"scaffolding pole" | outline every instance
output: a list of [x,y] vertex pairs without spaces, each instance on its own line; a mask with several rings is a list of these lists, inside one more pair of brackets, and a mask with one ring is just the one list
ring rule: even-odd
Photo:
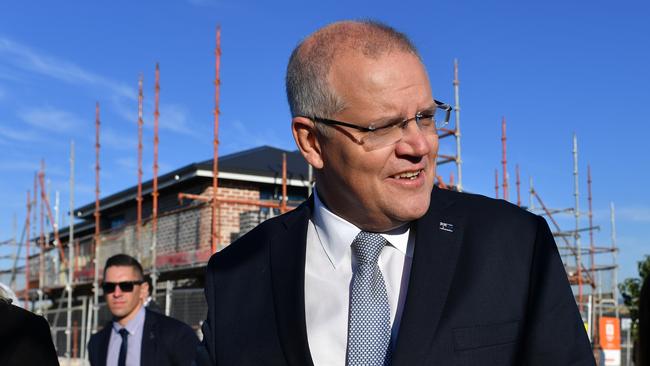
[[501,164],[502,162],[503,175],[502,180],[503,178],[503,199],[507,201],[509,200],[509,189],[508,182],[507,163],[506,140],[507,140],[506,135],[506,121],[505,117],[502,117],[502,135],[501,139],[502,145],[502,159]]
[[590,242],[589,246],[590,262],[590,271],[593,278],[595,271],[595,259],[594,257],[595,253],[593,231],[593,220],[592,197],[592,191],[591,186],[592,182],[590,164],[587,167],[587,175],[588,197],[588,209],[589,231],[589,236]]
[[[46,217],[51,225],[54,236],[54,243],[58,250],[60,260],[64,265],[67,261],[61,243],[58,230],[58,226],[55,222],[50,204],[48,197],[47,191],[45,185],[45,170],[44,162],[42,162],[42,170],[39,176],[39,182],[41,190],[41,206],[45,208]],[[50,242],[46,237],[43,242],[44,246]]]
[[16,288],[16,281],[18,265],[19,259],[20,259],[23,241],[25,237],[26,232],[28,228],[27,229],[28,222],[28,218],[25,223],[19,240],[16,241],[16,250],[15,255],[13,259],[13,263],[12,270],[9,283],[11,288]]
[[459,88],[460,83],[458,75],[458,59],[454,59],[454,81],[453,81],[455,100],[455,108],[454,106],[456,120],[455,125],[454,135],[456,139],[456,155],[455,159],[457,170],[458,183],[456,187],[459,192],[463,192],[462,177],[462,170],[461,147],[460,115]]
[[520,165],[516,164],[516,183],[517,201],[517,205],[521,207],[520,183],[520,173],[519,166]]
[[[582,270],[581,243],[579,229],[580,229],[579,224],[580,215],[579,206],[579,186],[578,163],[578,152],[577,137],[575,133],[573,136],[573,161],[574,165],[573,169],[574,181],[574,193],[575,201],[574,212],[575,222],[574,245],[576,248],[576,263],[578,279],[578,299],[580,310],[583,311],[583,300],[582,277],[581,268]],[[594,282],[592,279],[592,285]]]
[[138,100],[138,146],[137,157],[138,161],[137,182],[137,195],[136,199],[137,203],[136,234],[137,256],[139,262],[143,261],[142,260],[141,232],[142,220],[142,177],[143,171],[142,167],[143,149],[143,85],[143,75],[140,74],[138,85],[139,89]]
[[93,334],[97,332],[98,328],[99,293],[99,257],[100,235],[100,151],[100,106],[98,101],[96,104],[95,122],[96,132],[95,154],[96,159],[95,170],[95,207],[94,216],[95,220],[94,243],[94,268],[93,291],[93,309],[92,324]]
[[614,300],[617,305],[615,309],[617,318],[619,317],[618,300],[618,285],[617,287],[618,279],[618,268],[617,259],[618,255],[616,231],[615,216],[615,207],[613,202],[610,202],[610,211],[611,233],[612,250],[613,258],[613,263],[614,269],[612,285],[612,291],[614,298]]
[[67,298],[66,340],[66,356],[68,364],[70,364],[72,355],[72,303],[73,281],[74,241],[74,166],[75,162],[74,149],[74,141],[70,141],[70,176],[69,187],[70,191],[69,196],[69,221],[68,256],[68,266],[67,264],[68,273],[66,286]]
[[498,199],[499,199],[499,190],[498,173],[498,169],[495,169],[495,198]]
[[24,295],[25,309],[31,310],[29,299],[30,281],[30,265],[29,261],[30,251],[30,238],[31,224],[30,220],[31,214],[31,195],[29,190],[27,190],[27,202],[26,207],[27,211],[26,220],[26,233],[25,244],[26,248],[25,263],[25,286]]
[[[42,197],[45,195],[44,191],[44,187],[41,186],[41,198],[39,208],[39,279],[39,286],[37,291],[38,299],[38,304],[37,313],[43,315],[43,295],[45,265],[44,261],[45,241],[44,214],[44,206]],[[44,173],[44,162],[45,161],[41,160],[41,168],[37,175],[39,181],[42,180]]]
[[533,182],[533,178],[531,177],[529,177],[529,210],[531,210],[531,211],[535,209],[534,204],[534,191],[535,193]]
[[156,62],[155,79],[155,94],[154,99],[155,103],[154,110],[154,135],[153,148],[154,152],[153,163],[153,188],[152,197],[153,201],[152,210],[152,238],[151,249],[152,265],[151,276],[152,282],[151,295],[155,300],[158,276],[157,269],[157,258],[156,254],[157,246],[157,230],[158,208],[158,152],[159,136],[158,132],[159,124],[159,94],[160,90],[159,77],[159,64]]
[[220,58],[221,54],[220,39],[221,31],[220,26],[217,26],[216,31],[215,64],[215,79],[214,83],[215,89],[215,105],[213,114],[214,120],[213,158],[213,176],[212,189],[211,212],[212,225],[211,226],[211,250],[213,254],[217,251],[219,242],[219,226],[220,216],[218,212],[219,208],[218,193],[218,156],[219,136],[218,132],[219,122],[219,109],[220,87]]

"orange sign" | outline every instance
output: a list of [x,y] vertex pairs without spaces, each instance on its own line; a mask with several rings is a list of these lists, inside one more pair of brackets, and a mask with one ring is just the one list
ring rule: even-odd
[[618,319],[614,317],[600,317],[599,326],[600,344],[604,350],[621,350],[620,331],[620,325]]

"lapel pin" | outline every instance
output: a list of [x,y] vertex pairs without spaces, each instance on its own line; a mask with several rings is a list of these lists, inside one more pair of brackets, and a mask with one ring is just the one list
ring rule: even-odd
[[441,230],[449,232],[453,232],[454,230],[454,225],[449,223],[441,222],[439,224],[440,231]]

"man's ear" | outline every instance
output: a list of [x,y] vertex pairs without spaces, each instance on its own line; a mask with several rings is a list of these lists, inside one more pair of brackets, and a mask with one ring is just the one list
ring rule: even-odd
[[151,294],[148,282],[146,281],[144,281],[141,285],[141,287],[140,296],[143,301],[146,300],[147,297],[151,295]]
[[315,123],[309,119],[304,117],[294,117],[292,120],[292,132],[297,146],[306,161],[316,169],[322,169],[323,165],[323,160],[321,146],[318,136],[318,132],[316,129]]

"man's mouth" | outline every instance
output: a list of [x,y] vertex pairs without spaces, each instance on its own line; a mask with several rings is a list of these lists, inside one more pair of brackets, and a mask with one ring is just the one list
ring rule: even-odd
[[403,172],[399,174],[392,176],[392,178],[397,179],[401,179],[414,180],[418,178],[419,176],[423,171],[423,169],[418,169],[420,170],[409,171]]

